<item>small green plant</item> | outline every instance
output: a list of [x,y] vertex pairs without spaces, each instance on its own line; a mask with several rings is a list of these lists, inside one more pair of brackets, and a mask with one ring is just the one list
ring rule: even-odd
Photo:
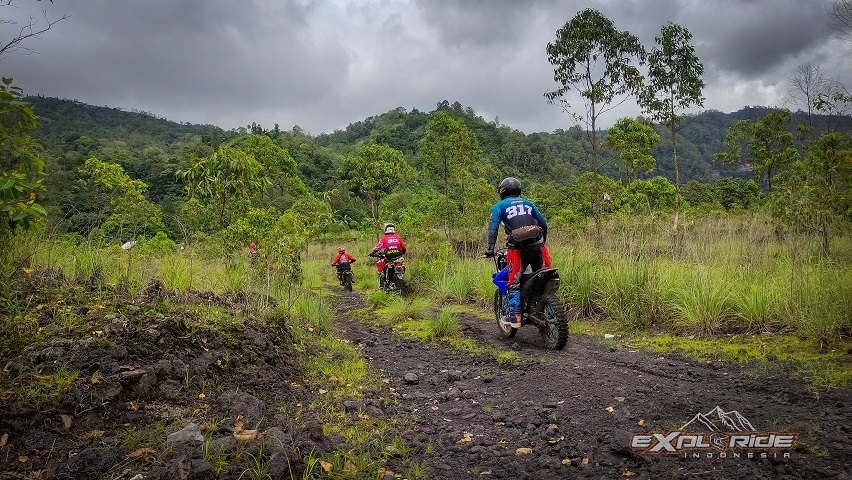
[[428,337],[434,339],[456,335],[460,329],[460,323],[458,317],[447,307],[442,308],[437,318],[432,318],[427,321],[425,325]]

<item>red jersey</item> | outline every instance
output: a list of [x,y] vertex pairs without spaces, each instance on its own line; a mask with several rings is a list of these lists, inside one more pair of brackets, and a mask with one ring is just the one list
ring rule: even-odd
[[383,252],[387,257],[398,257],[406,252],[406,248],[401,238],[396,234],[385,234],[373,249],[373,253]]
[[341,263],[341,259],[344,263],[351,263],[355,261],[354,257],[353,257],[347,253],[342,253],[337,255],[334,259],[332,263],[333,267]]

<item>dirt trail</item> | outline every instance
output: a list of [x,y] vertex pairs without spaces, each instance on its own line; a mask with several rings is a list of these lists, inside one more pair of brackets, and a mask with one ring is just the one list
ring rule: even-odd
[[[349,309],[363,307],[363,299],[356,293],[343,296],[337,323],[340,334],[361,347],[364,357],[391,382],[402,400],[398,414],[412,419],[413,429],[406,434],[416,447],[415,458],[428,468],[428,478],[521,478],[536,479],[586,477],[593,478],[852,478],[852,410],[850,389],[835,389],[816,397],[796,382],[776,373],[757,372],[736,365],[704,364],[682,358],[629,350],[622,346],[606,346],[582,335],[572,335],[564,351],[554,352],[544,349],[533,327],[524,327],[511,342],[499,339],[491,322],[473,315],[462,315],[463,335],[519,352],[523,360],[518,364],[502,365],[489,356],[471,356],[438,344],[424,344],[394,336],[387,328],[363,325],[345,314]],[[799,442],[788,458],[724,458],[685,458],[675,455],[641,455],[629,449],[630,435],[648,430],[667,431],[681,427],[698,413],[707,413],[719,406],[725,411],[737,410],[758,432],[799,432]]]

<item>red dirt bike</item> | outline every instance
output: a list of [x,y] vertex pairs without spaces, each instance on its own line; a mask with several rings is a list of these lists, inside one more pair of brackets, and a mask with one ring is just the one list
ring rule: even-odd
[[[521,326],[530,325],[536,326],[548,349],[561,350],[567,342],[569,332],[567,311],[556,294],[560,281],[557,268],[543,268],[535,272],[523,272],[520,279],[522,312]],[[500,250],[493,256],[496,270],[492,275],[492,282],[497,288],[494,295],[493,306],[494,313],[501,337],[507,339],[515,336],[518,329],[503,321],[509,310],[506,288],[508,284],[508,270],[505,250]]]
[[346,262],[344,263],[339,263],[336,268],[337,268],[337,275],[340,285],[344,287],[345,291],[351,292],[353,287],[352,286],[354,278],[350,262]]
[[404,289],[405,262],[403,257],[399,256],[394,258],[390,258],[380,253],[375,253],[368,256],[380,258],[378,265],[384,262],[384,266],[379,274],[380,288],[388,293],[396,292],[401,294]]

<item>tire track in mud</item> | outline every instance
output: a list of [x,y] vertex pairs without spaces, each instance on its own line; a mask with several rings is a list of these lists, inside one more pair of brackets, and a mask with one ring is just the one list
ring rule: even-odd
[[[349,309],[364,307],[364,301],[358,293],[341,295],[336,322],[340,335],[358,345],[365,359],[388,380],[399,396],[399,415],[409,420],[412,428],[404,436],[413,449],[409,457],[427,468],[426,478],[630,478],[850,478],[852,455],[850,389],[836,389],[814,397],[797,382],[781,376],[762,374],[734,365],[707,365],[682,358],[602,345],[585,336],[572,334],[565,349],[557,352],[544,349],[534,328],[524,327],[509,341],[499,339],[493,322],[472,314],[461,314],[462,334],[485,343],[517,351],[522,360],[511,364],[500,364],[490,356],[461,353],[441,343],[423,343],[395,336],[390,328],[362,324],[346,314]],[[698,413],[707,413],[717,406],[741,413],[759,431],[800,432],[799,444],[789,458],[690,458],[637,454],[628,447],[632,433],[677,429]]]

